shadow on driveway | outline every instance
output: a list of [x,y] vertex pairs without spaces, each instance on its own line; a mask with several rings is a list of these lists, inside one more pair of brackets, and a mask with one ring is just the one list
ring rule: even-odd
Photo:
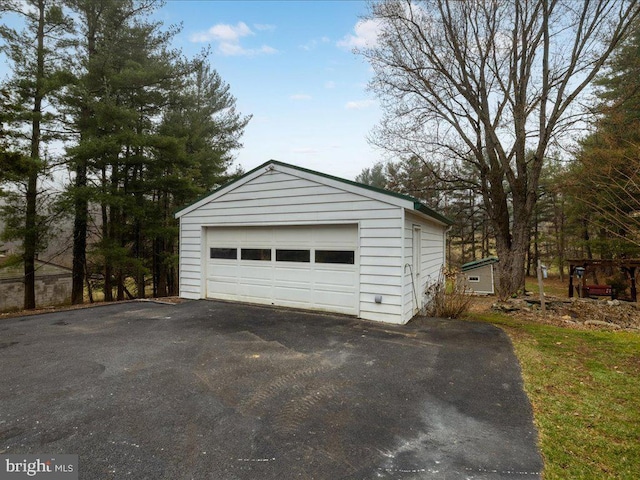
[[491,325],[431,319],[425,327],[398,327],[335,316],[211,301],[192,301],[174,305],[133,302],[0,321],[0,453],[64,453],[80,455],[80,479],[382,479],[473,479],[540,478],[542,463],[537,449],[530,405],[523,391],[520,371],[506,334]]

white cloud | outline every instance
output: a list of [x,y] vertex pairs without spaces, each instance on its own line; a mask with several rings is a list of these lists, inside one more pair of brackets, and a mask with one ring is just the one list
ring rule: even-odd
[[296,101],[300,101],[311,100],[312,98],[310,95],[306,94],[294,94],[289,97],[292,100]]
[[238,22],[235,26],[227,24],[217,24],[208,29],[206,32],[199,32],[191,36],[191,41],[196,42],[219,41],[234,42],[238,42],[240,38],[250,35],[254,35],[253,31],[243,22]]
[[346,103],[345,108],[345,109],[352,110],[359,110],[367,108],[375,104],[376,103],[372,100],[361,100],[357,101],[350,101]]
[[375,46],[377,42],[377,38],[380,32],[381,26],[380,22],[374,19],[359,20],[354,27],[354,34],[347,35],[337,42],[338,47],[349,49],[369,47]]
[[240,44],[236,43],[227,42],[223,42],[218,45],[218,51],[222,54],[226,56],[232,56],[245,55],[245,50]]
[[277,53],[277,50],[271,47],[264,45],[259,48],[255,49],[248,49],[243,47],[238,43],[227,42],[223,42],[218,45],[217,51],[221,54],[225,56],[253,56],[263,54],[273,54]]
[[276,28],[276,26],[271,24],[253,24],[254,28],[259,31],[274,31]]
[[267,45],[263,45],[258,49],[254,49],[255,52],[261,54],[273,54],[278,53],[278,50],[274,48]]
[[334,81],[327,81],[326,83],[325,81],[324,87],[327,89],[332,89],[336,87],[336,82]]
[[[263,45],[258,48],[247,48],[242,46],[240,42],[241,38],[256,35],[244,22],[239,22],[235,25],[225,24],[217,24],[208,29],[206,32],[198,32],[191,35],[190,40],[197,43],[214,42],[218,42],[217,52],[225,56],[253,56],[263,54],[272,54],[277,53],[276,49],[267,45]],[[258,31],[272,30],[276,26],[259,24],[253,25]]]
[[325,44],[330,42],[329,38],[325,36],[322,37],[318,39],[313,39],[311,40],[305,44],[301,45],[299,45],[299,48],[304,50],[306,51],[310,51],[314,49],[319,45],[321,44]]
[[317,46],[317,42],[316,40],[312,40],[307,43],[299,46],[299,48],[305,50],[305,51],[309,51],[313,49]]
[[194,43],[204,43],[210,41],[209,35],[205,32],[197,32],[195,33],[194,33],[189,36],[189,40]]

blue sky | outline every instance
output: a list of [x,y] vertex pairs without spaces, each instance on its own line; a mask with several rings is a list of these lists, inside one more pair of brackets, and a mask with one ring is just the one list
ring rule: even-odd
[[[353,53],[353,48],[375,41],[375,24],[360,21],[367,11],[366,1],[344,0],[270,1],[168,0],[153,16],[168,25],[182,25],[182,30],[174,39],[174,46],[181,49],[187,57],[193,57],[208,47],[210,64],[230,86],[240,113],[253,116],[242,139],[243,148],[236,153],[236,163],[247,171],[271,159],[288,163],[350,179],[382,158],[382,153],[368,144],[365,138],[381,117],[377,101],[365,88],[371,76],[371,69],[364,59]],[[0,76],[5,77],[9,72],[5,57],[0,57]],[[16,27],[16,16],[8,15],[2,20]]]
[[353,47],[375,39],[375,28],[369,23],[358,23],[367,10],[365,1],[223,1],[169,0],[156,16],[166,23],[182,24],[182,32],[173,40],[189,57],[210,45],[210,63],[230,86],[241,113],[254,115],[243,136],[244,148],[238,152],[236,163],[248,170],[270,159],[274,159],[350,179],[381,158],[381,153],[367,143],[366,136],[381,117],[374,97],[365,88],[372,74],[369,65],[352,51]]

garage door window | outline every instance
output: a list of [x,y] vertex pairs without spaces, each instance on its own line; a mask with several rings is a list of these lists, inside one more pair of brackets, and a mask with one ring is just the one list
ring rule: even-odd
[[228,259],[237,260],[237,248],[210,248],[210,259]]
[[291,249],[283,250],[278,249],[276,252],[276,261],[283,262],[299,262],[310,263],[310,250],[295,250]]
[[339,251],[327,250],[315,250],[315,263],[342,264],[354,264],[354,259],[355,255],[353,250],[343,250]]
[[245,260],[271,261],[271,249],[247,249],[243,248],[241,251],[241,259]]

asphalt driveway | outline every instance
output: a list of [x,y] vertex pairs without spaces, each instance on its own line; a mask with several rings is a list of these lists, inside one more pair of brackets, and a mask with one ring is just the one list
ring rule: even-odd
[[135,302],[3,320],[0,324],[0,453],[79,454],[81,479],[390,479],[489,479],[538,478],[543,465],[537,449],[530,405],[523,391],[519,368],[506,334],[490,325],[435,319],[422,327],[394,327],[342,317],[210,301],[191,301],[176,305]]

